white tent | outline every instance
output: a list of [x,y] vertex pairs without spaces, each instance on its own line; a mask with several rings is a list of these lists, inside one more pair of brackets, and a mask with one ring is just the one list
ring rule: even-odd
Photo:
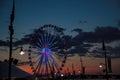
[[[14,78],[18,78],[29,77],[30,75],[30,74],[20,69],[13,65],[11,67],[11,77]],[[9,64],[6,62],[0,62],[0,78],[7,78],[8,76]]]

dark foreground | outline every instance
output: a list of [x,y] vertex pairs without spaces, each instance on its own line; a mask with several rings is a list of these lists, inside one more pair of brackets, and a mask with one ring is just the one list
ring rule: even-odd
[[[53,76],[52,78],[44,78],[38,77],[34,78],[36,77],[33,78],[32,76],[24,78],[16,78],[11,80],[120,80],[120,75],[110,75],[106,77],[105,75],[68,75],[66,76],[57,77]],[[4,80],[2,79],[0,79],[0,80]],[[9,79],[4,79],[7,80]]]

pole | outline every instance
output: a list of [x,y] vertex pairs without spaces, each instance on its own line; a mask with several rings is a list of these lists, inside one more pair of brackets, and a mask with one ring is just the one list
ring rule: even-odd
[[81,67],[81,76],[82,80],[84,80],[84,75],[83,66],[83,62],[81,57],[80,55],[80,59]]
[[81,71],[83,75],[83,62],[81,56],[80,57],[81,67]]
[[110,72],[111,74],[112,70],[111,61],[111,57],[109,57],[107,58],[108,66],[108,74]]
[[108,78],[108,72],[107,63],[107,59],[106,50],[105,52],[105,66],[106,70],[105,68],[106,74],[106,80],[110,80]]
[[9,50],[9,66],[8,75],[8,79],[11,80],[11,66],[12,62],[11,64],[12,60],[11,62],[12,54],[12,37],[14,33],[13,25],[14,17],[14,0],[13,0],[13,4],[12,13],[10,16],[10,24],[9,29],[10,33],[10,37]]
[[108,66],[107,61],[107,57],[105,45],[104,40],[103,41],[103,45],[102,43],[104,53],[105,59],[105,68],[106,76],[106,80],[109,80],[108,75],[108,67],[107,69]]
[[75,75],[74,64],[72,62],[72,75],[73,79],[75,79]]

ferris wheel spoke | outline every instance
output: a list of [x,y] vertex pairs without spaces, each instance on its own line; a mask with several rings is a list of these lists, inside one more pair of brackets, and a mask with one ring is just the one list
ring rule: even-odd
[[45,70],[46,73],[46,77],[48,74],[48,65],[47,63],[45,69],[46,67],[46,72]]
[[53,45],[55,41],[55,39],[58,37],[53,37],[51,41],[50,40],[50,45]]
[[53,71],[56,72],[58,70],[59,70],[57,66],[55,61],[53,59],[53,64],[51,64],[55,67],[53,67]]
[[44,74],[44,62],[42,66],[41,64],[41,74]]
[[50,45],[50,48],[55,47],[53,46],[57,45],[58,42],[56,41]]
[[42,48],[34,47],[36,48],[31,49],[31,52],[36,53],[40,53],[41,55],[42,51]]
[[61,63],[62,61],[62,57],[57,56],[57,53],[52,53],[53,56],[57,58]]
[[35,69],[35,72],[38,73],[39,73],[39,68],[40,70],[41,66],[43,58],[44,57],[40,56],[38,64]]
[[36,46],[38,49],[42,49],[41,44],[38,43],[40,42],[36,42]]
[[55,40],[57,36],[55,36],[55,32],[51,33],[53,34],[50,34],[51,36],[49,40],[49,41],[51,45]]
[[48,35],[48,39],[49,37],[48,41],[50,44],[50,42],[52,38],[52,36],[49,32]]
[[45,57],[45,62],[46,60],[45,65],[45,74],[47,77],[48,73],[48,64],[47,66],[48,57]]
[[39,53],[40,54],[43,52],[40,50],[30,50],[33,52],[37,54]]
[[38,43],[40,47],[41,49],[43,44],[42,42],[39,38],[38,40]]
[[48,59],[48,64],[50,71],[52,71],[52,67],[50,63],[51,63]]
[[46,63],[46,57],[44,55],[43,58],[42,65],[43,63],[42,67],[42,71],[43,73],[45,68],[44,67]]
[[45,31],[45,43],[48,44],[49,43],[48,36],[49,38],[49,33],[48,35],[47,31]]
[[44,35],[42,34],[41,36],[42,44],[45,44]]
[[[55,59],[52,60],[52,64],[53,68],[52,66],[54,72],[58,70],[58,68],[54,60]],[[50,55],[51,58],[54,58],[52,56]]]
[[50,59],[51,63],[52,71],[54,71],[55,63],[53,58],[50,54]]
[[59,65],[55,64],[56,71],[59,71],[58,66]]
[[42,39],[40,38],[42,38],[42,34],[39,34],[40,39],[39,37],[38,39],[41,45],[42,48],[43,43],[44,43]]
[[44,42],[47,43],[47,31],[44,31]]
[[42,49],[42,44],[39,40],[38,38],[38,42],[37,40],[34,46],[35,47],[39,49]]
[[45,30],[43,35],[44,45],[46,42]]
[[52,69],[52,59],[51,61],[50,57],[46,57],[48,58],[48,64],[51,71]]
[[40,63],[38,63],[37,68],[36,66],[34,74],[38,74],[38,68],[41,67]]
[[45,72],[47,76],[49,72],[48,73],[49,68],[48,61],[48,57],[46,57],[47,60],[45,66]]
[[46,32],[45,30],[43,36],[44,34],[44,42],[47,43]]
[[47,44],[49,44],[49,34],[50,33],[46,32],[47,36],[46,34]]
[[52,49],[50,50],[56,52],[58,48],[59,47],[53,47],[49,49]]
[[43,36],[41,36],[41,41],[43,45],[44,43]]
[[37,69],[37,73],[40,74],[41,72],[42,63],[40,63],[40,65]]
[[46,71],[46,67],[45,67],[47,63],[46,59],[47,61],[47,57],[45,55],[44,58],[42,69],[43,74],[45,75]]

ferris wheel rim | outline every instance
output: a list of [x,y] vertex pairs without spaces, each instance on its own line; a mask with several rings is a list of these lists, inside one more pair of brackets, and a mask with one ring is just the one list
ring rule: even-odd
[[[35,69],[32,63],[32,60],[30,56],[31,56],[31,49],[32,45],[31,47],[32,43],[33,42],[35,42],[32,40],[37,38],[35,37],[37,33],[38,34],[40,33],[38,32],[45,28],[51,28],[52,26],[52,28],[60,33],[61,33],[62,37],[63,38],[64,38],[64,34],[60,28],[56,26],[49,24],[46,25],[44,25],[37,29],[35,33],[33,35],[32,39],[30,39],[30,43],[29,54],[28,53],[29,57],[29,61],[31,64],[30,65],[33,72],[35,75]],[[67,55],[66,57],[66,51],[63,53],[65,53],[64,60],[63,60],[59,69],[58,73],[62,70],[62,66],[63,68],[66,61],[66,59]],[[64,42],[63,42],[64,44],[66,43]]]

